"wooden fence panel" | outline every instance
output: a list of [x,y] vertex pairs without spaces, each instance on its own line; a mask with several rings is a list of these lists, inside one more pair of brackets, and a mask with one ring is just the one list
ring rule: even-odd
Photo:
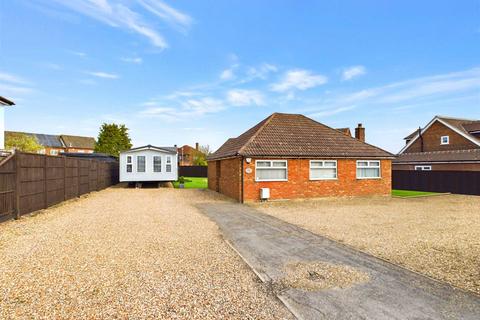
[[16,180],[16,159],[13,154],[4,159],[0,163],[0,221],[11,219],[15,214],[15,210],[16,194],[15,190]]
[[208,167],[206,166],[179,166],[179,176],[190,177],[207,177],[208,175]]
[[48,207],[66,200],[94,191],[103,189],[118,182],[118,164],[114,162],[105,162],[94,160],[52,156],[24,153],[17,153],[6,158],[0,162],[0,221]]
[[392,170],[392,185],[394,189],[425,191],[436,192],[448,192],[456,194],[476,195],[480,195],[480,172],[476,171],[418,171]]

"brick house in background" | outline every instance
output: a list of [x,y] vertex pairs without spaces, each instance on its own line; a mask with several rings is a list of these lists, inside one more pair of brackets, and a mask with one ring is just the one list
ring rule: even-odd
[[72,153],[94,153],[95,139],[92,137],[75,136],[67,135],[54,135],[22,132],[6,131],[5,134],[6,140],[9,135],[22,134],[33,137],[44,148],[37,152],[41,154],[53,155],[55,156],[65,152]]
[[60,139],[61,139],[63,143],[65,148],[65,152],[72,153],[93,153],[94,151],[96,140],[92,137],[80,136],[64,135],[60,135]]
[[204,154],[199,150],[199,143],[197,142],[194,148],[188,145],[185,145],[181,147],[177,148],[178,154],[179,167],[180,166],[193,166],[195,162],[196,157],[200,154]]
[[480,120],[455,118],[440,116],[436,116],[422,129],[417,130],[405,138],[406,144],[392,164],[393,170],[445,171],[480,171]]
[[393,155],[381,149],[365,143],[365,128],[360,125],[356,130],[356,139],[339,130],[331,128],[300,114],[292,114],[274,113],[236,138],[230,138],[215,152],[208,157],[208,188],[222,193],[241,202],[260,200],[261,188],[268,188],[270,199],[288,199],[333,196],[391,195],[391,162]]

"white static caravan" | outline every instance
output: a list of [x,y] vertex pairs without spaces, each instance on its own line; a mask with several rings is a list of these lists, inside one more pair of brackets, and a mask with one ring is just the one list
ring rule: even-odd
[[159,181],[174,181],[178,180],[178,160],[177,149],[174,147],[157,147],[150,145],[134,148],[120,153],[120,161],[119,165],[120,177],[120,182],[136,182]]

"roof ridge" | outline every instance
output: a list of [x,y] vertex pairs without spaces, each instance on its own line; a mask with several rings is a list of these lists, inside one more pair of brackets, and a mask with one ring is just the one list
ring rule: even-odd
[[257,130],[248,140],[248,141],[244,143],[242,147],[238,150],[237,154],[241,154],[242,151],[255,139],[258,135],[271,121],[274,117],[278,115],[278,113],[274,112],[276,113],[273,113],[265,119],[261,121],[265,121]]
[[467,118],[454,117],[450,116],[438,115],[434,116],[437,118],[448,119],[454,120],[471,121],[480,121],[480,120],[471,119]]

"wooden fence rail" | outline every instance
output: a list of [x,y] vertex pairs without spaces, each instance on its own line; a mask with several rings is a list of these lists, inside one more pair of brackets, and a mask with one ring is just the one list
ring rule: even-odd
[[206,177],[208,176],[207,171],[208,171],[207,166],[179,166],[179,176],[190,177]]
[[456,194],[476,195],[480,195],[480,171],[418,171],[392,170],[392,187],[395,189],[411,190],[437,192],[448,192]]
[[54,205],[63,201],[74,198],[92,191],[97,191],[118,183],[118,162],[105,162],[100,160],[73,158],[62,156],[51,156],[18,152],[0,161],[0,221],[18,217],[25,214]]

